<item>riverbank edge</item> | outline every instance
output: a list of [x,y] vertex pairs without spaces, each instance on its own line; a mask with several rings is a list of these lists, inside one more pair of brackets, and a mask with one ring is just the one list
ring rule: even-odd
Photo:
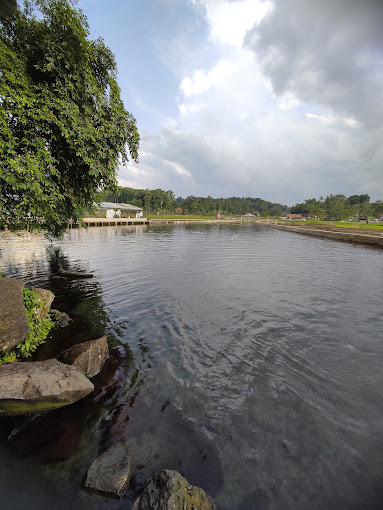
[[282,225],[269,222],[255,221],[256,224],[283,231],[287,231],[295,233],[314,236],[339,241],[364,244],[375,246],[383,248],[383,235],[377,235],[346,232],[341,232],[337,230],[327,230],[315,229],[304,227],[296,227],[289,225]]

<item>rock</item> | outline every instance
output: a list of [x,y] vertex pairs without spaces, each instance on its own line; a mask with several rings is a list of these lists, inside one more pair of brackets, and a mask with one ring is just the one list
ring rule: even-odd
[[16,363],[0,365],[0,416],[27,414],[46,411],[73,403],[91,393],[94,387],[81,371],[72,366],[65,365],[54,358],[46,361]]
[[46,317],[50,309],[50,308],[55,296],[54,295],[51,291],[45,289],[39,288],[32,288],[31,290],[37,294],[40,302],[41,303],[41,307],[37,314],[37,318],[42,318]]
[[143,492],[135,502],[131,510],[216,510],[216,507],[211,497],[205,493],[203,489],[190,485],[177,471],[169,470],[162,470],[148,480]]
[[90,378],[98,374],[101,370],[109,354],[108,345],[106,335],[98,339],[78,344],[73,347],[66,350],[59,354],[58,359],[62,362],[74,366],[83,372],[86,376]]
[[[120,346],[119,346],[109,350],[109,356],[101,372],[91,380],[95,386],[94,390],[86,399],[86,401],[93,404],[109,399],[117,390],[125,385],[127,380],[129,380],[129,366],[124,349]],[[121,439],[121,438],[110,443],[112,444]]]
[[24,340],[29,330],[29,326],[24,304],[23,291],[24,283],[20,280],[9,278],[0,278],[0,352],[6,351],[14,347]]
[[128,484],[130,473],[130,459],[128,449],[126,442],[121,441],[110,448],[93,462],[88,471],[85,486],[89,488],[103,492],[115,494],[119,496],[123,493]]
[[60,276],[68,278],[76,278],[80,279],[85,278],[93,278],[93,274],[91,273],[87,273],[73,272],[67,271],[63,269],[59,269],[58,274]]
[[53,320],[55,327],[64,327],[68,326],[68,325],[71,320],[69,316],[64,312],[55,309],[51,309],[50,311],[51,319]]

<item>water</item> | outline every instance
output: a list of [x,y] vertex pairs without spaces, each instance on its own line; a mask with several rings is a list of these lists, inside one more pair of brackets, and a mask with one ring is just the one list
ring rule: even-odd
[[[383,254],[380,250],[277,231],[256,225],[220,225],[96,228],[72,231],[52,246],[41,237],[2,233],[0,271],[55,290],[56,307],[68,311],[74,321],[42,349],[40,357],[55,355],[55,349],[107,333],[113,355],[97,385],[96,397],[36,420],[5,422],[0,445],[0,493],[2,508],[129,509],[135,491],[131,491],[120,501],[86,492],[81,487],[90,461],[119,439],[130,439],[141,460],[136,463],[136,491],[149,473],[163,467],[180,470],[189,481],[212,493],[219,510],[292,509],[383,509],[383,325],[382,320]],[[94,272],[94,279],[66,282],[50,278],[57,256],[67,268]],[[50,445],[35,439],[41,430],[57,430],[57,423],[68,423],[64,431],[53,435]],[[61,460],[56,444],[64,443]],[[69,449],[73,454],[64,461]]]

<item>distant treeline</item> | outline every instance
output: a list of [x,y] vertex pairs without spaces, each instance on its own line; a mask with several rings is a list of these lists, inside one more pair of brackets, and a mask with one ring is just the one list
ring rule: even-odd
[[141,207],[148,213],[152,213],[155,211],[188,214],[214,214],[219,211],[222,215],[243,215],[248,213],[256,215],[266,216],[279,216],[288,210],[288,206],[263,200],[260,198],[242,198],[238,197],[220,198],[188,196],[187,198],[175,197],[173,191],[166,191],[159,189],[154,190],[144,189],[137,189],[122,187],[115,192],[101,192],[101,200],[106,201],[129,203],[136,206]]
[[383,215],[383,203],[381,199],[371,204],[369,194],[353,195],[349,197],[340,194],[324,197],[307,199],[304,203],[299,203],[291,207],[277,203],[273,203],[260,198],[240,197],[220,198],[188,196],[188,198],[176,197],[172,191],[127,188],[129,187],[120,187],[114,192],[101,192],[101,200],[131,204],[143,208],[148,214],[157,211],[161,213],[202,214],[214,214],[219,211],[222,215],[238,215],[251,214],[264,217],[277,217],[287,213],[301,214],[305,217],[324,219],[338,220],[356,216],[360,213],[375,217]]
[[379,217],[383,215],[383,201],[381,200],[371,203],[369,194],[357,195],[353,195],[347,198],[344,194],[331,195],[324,198],[316,199],[314,198],[305,200],[305,203],[299,203],[290,208],[290,213],[297,214],[301,214],[305,217],[316,217],[320,219],[339,220],[355,217],[359,214],[366,214],[371,217]]

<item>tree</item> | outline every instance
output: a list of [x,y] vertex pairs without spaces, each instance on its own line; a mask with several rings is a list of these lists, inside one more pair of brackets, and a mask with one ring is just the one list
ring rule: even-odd
[[6,24],[4,25],[8,25],[12,20],[17,11],[17,0],[3,0],[0,4],[0,22]]
[[332,194],[326,198],[324,202],[324,207],[329,218],[335,220],[340,220],[346,217],[347,213],[345,212],[346,196],[342,194],[332,195]]
[[376,202],[371,204],[372,208],[372,212],[374,216],[379,216],[383,215],[383,201],[380,199],[379,198]]
[[25,0],[24,9],[14,8],[15,1],[7,0],[10,8],[1,11],[0,25],[0,219],[12,230],[27,228],[34,230],[43,229],[55,236],[61,236],[70,221],[79,222],[85,210],[92,208],[99,189],[116,187],[116,171],[118,164],[126,162],[129,156],[138,163],[139,136],[134,117],[124,108],[116,79],[117,71],[114,56],[101,39],[88,40],[88,25],[85,17],[80,10],[74,9],[72,0]]

